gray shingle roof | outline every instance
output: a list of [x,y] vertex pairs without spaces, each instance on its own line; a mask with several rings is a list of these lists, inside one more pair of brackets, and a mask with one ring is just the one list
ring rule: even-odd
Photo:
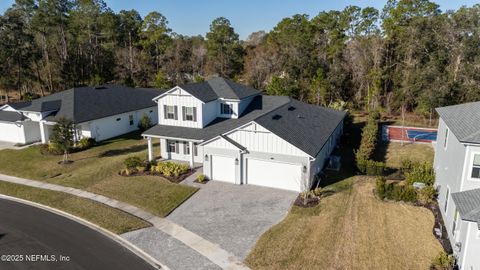
[[468,221],[477,222],[480,229],[480,189],[475,189],[454,193],[452,193],[452,197],[459,212],[462,219]]
[[13,122],[22,121],[26,119],[24,115],[20,113],[12,111],[0,111],[0,121]]
[[256,122],[313,157],[316,156],[335,129],[344,118],[345,113],[331,109],[307,104],[287,97],[277,96],[257,96],[252,101],[242,116],[237,119],[230,119],[218,118],[203,129],[181,127],[175,126],[157,125],[146,131],[143,135],[157,136],[205,141],[213,138],[252,121]]
[[275,96],[256,96],[251,102],[242,115],[237,119],[218,118],[214,120],[205,127],[201,129],[175,126],[161,125],[157,125],[148,130],[143,133],[145,135],[188,139],[202,141],[208,140],[213,138],[247,123],[264,114],[289,102],[291,100],[287,97]]
[[228,79],[217,77],[204,82],[181,85],[180,87],[188,92],[192,95],[204,102],[209,102],[220,98],[240,100],[247,97],[254,95],[258,95],[260,91],[248,86],[236,83]]
[[80,123],[131,111],[156,106],[156,104],[152,99],[156,96],[160,95],[165,90],[137,88],[138,89],[115,85],[106,85],[101,87],[87,87],[73,88],[31,101],[29,105],[20,107],[19,110],[24,111],[42,112],[55,111],[46,119],[54,121],[60,117],[65,117],[71,119],[76,123]]
[[440,116],[449,128],[458,139],[460,142],[471,143],[480,143],[480,121],[477,120],[480,119],[480,102],[471,102],[473,103],[468,103],[444,107],[438,108],[436,110]]

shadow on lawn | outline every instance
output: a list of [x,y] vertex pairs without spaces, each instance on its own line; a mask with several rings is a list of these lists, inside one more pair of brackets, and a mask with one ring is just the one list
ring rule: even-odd
[[119,149],[113,149],[105,151],[99,154],[99,157],[109,157],[127,154],[139,152],[144,150],[147,149],[147,145],[135,145],[130,147]]

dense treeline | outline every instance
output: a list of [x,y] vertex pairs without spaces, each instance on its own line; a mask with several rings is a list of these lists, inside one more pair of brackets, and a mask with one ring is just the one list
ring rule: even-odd
[[75,86],[108,83],[117,83],[139,87],[168,87],[172,85],[201,80],[212,75],[226,76],[264,90],[271,94],[289,95],[314,104],[328,105],[337,100],[348,101],[355,109],[396,111],[401,107],[427,116],[432,113],[432,108],[448,104],[478,100],[480,96],[480,5],[460,8],[456,11],[441,12],[437,4],[426,0],[389,0],[383,10],[350,6],[341,11],[321,12],[311,19],[306,15],[295,15],[279,22],[271,32],[253,32],[246,41],[241,41],[226,18],[217,18],[210,24],[210,31],[204,36],[185,36],[177,34],[169,28],[167,18],[155,10],[142,18],[136,10],[114,12],[101,0],[18,0],[0,18],[0,88],[11,92],[16,91],[25,97],[27,93],[34,92],[42,95]]

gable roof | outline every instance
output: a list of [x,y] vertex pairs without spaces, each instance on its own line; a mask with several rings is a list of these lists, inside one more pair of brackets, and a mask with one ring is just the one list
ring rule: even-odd
[[34,100],[26,104],[19,106],[19,111],[44,112],[53,112],[45,119],[54,121],[60,117],[65,117],[74,121],[74,123],[79,123],[145,108],[157,106],[152,99],[163,91],[158,89],[133,88],[116,85],[105,85],[100,87],[84,87],[74,88],[60,92]]
[[480,189],[475,189],[471,190],[454,193],[452,193],[452,197],[459,212],[462,219],[464,220],[478,223],[479,228],[480,230]]
[[219,98],[239,100],[246,98],[251,96],[260,94],[260,91],[248,86],[236,83],[231,80],[224,78],[220,77],[216,77],[204,82],[194,83],[180,85],[179,87],[190,93],[190,94],[204,102],[209,102],[215,100]]
[[315,158],[334,131],[346,115],[345,112],[319,106],[304,103],[292,98],[289,103],[258,118],[254,121],[311,156]]
[[18,112],[12,111],[0,111],[0,121],[13,122],[22,121],[26,119],[26,117],[22,114]]
[[[315,158],[335,129],[341,122],[345,116],[345,112],[308,104],[283,96],[257,96],[252,101],[243,114],[237,119],[232,119],[218,118],[213,121],[202,129],[163,125],[157,125],[142,133],[147,136],[159,136],[163,137],[187,139],[201,141],[207,141],[246,124],[252,121],[254,121],[311,156]],[[244,146],[239,145],[239,148]]]
[[436,110],[442,119],[453,133],[457,137],[460,142],[469,143],[480,143],[480,121],[477,120],[480,119],[480,102],[472,102],[468,103],[444,107],[436,108]]

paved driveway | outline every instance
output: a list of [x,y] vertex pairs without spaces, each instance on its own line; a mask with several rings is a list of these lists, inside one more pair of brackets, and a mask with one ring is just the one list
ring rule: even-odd
[[0,141],[0,150],[7,149],[11,149],[15,148],[14,145],[14,143],[2,141]]
[[244,260],[260,236],[268,229],[282,220],[286,215],[297,195],[295,192],[286,191],[250,185],[236,185],[212,181],[204,185],[197,184],[201,189],[173,212],[167,218],[210,241],[218,244],[224,249]]

